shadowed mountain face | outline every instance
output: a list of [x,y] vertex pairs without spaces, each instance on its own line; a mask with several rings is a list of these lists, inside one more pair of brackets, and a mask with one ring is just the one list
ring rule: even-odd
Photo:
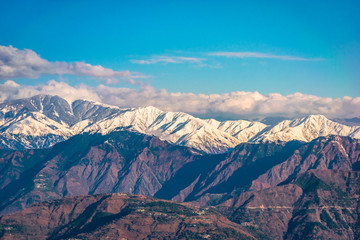
[[312,170],[300,175],[290,183],[256,192],[249,192],[243,193],[232,198],[221,204],[219,207],[231,220],[265,235],[272,239],[359,239],[360,235],[359,228],[360,210],[359,206],[360,182],[360,172],[336,170]]
[[98,135],[79,135],[48,149],[16,151],[1,151],[0,172],[1,176],[0,183],[0,210],[12,211],[23,207],[35,202],[71,195],[81,195],[102,193],[127,192],[139,194],[152,195],[161,188],[162,184],[169,179],[186,163],[192,161],[196,155],[194,150],[174,145],[161,141],[157,138],[125,131],[113,133],[106,136]]
[[201,209],[187,205],[140,196],[120,194],[98,195],[66,198],[59,200],[39,204],[19,212],[0,218],[0,238],[5,239],[101,239],[217,239],[255,239],[252,235],[243,230],[241,226],[230,221],[213,209]]
[[241,144],[230,153],[216,156],[212,155],[208,155],[195,162],[189,163],[179,170],[171,180],[164,184],[162,188],[155,195],[156,197],[184,201],[196,201],[201,204],[215,203],[219,200],[224,200],[229,193],[250,190],[259,190],[276,186],[281,183],[290,181],[300,174],[312,169],[330,169],[359,170],[360,152],[360,141],[355,139],[344,137],[332,136],[315,139],[311,143],[287,142],[252,144],[247,143]]
[[213,154],[201,155],[195,150],[190,148],[177,146],[160,140],[158,138],[132,132],[118,131],[107,135],[95,134],[78,135],[51,148],[46,149],[15,151],[0,150],[0,210],[2,214],[19,210],[36,202],[68,196],[94,194],[122,192],[147,195],[165,199],[181,201],[194,201],[199,205],[215,204],[230,198],[233,194],[251,189],[258,190],[272,187],[282,183],[290,182],[303,172],[313,169],[330,169],[359,170],[360,146],[359,140],[346,137],[333,136],[316,139],[309,143],[295,142],[261,143],[257,144],[243,143],[230,152],[223,154],[211,155]]

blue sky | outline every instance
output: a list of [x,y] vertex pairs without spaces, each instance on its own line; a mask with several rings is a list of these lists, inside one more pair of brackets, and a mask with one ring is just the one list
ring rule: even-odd
[[[278,93],[285,95],[297,92],[319,96],[337,98],[345,96],[356,97],[360,95],[360,5],[360,1],[190,1],[35,1],[2,1],[0,19],[0,45],[32,50],[48,61],[83,62],[119,71],[128,70],[148,77],[141,80],[157,89],[165,89],[169,92],[210,93],[226,93],[236,91],[257,91],[263,94]],[[22,77],[7,78],[22,84],[37,84],[52,79],[66,82],[71,85],[83,83],[92,87],[102,82],[88,76],[64,75],[40,75],[33,79]],[[129,84],[121,82],[108,86],[137,88]]]

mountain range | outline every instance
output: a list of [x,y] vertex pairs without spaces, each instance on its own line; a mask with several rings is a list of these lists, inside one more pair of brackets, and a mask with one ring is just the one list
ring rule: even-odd
[[142,108],[121,108],[84,100],[77,100],[73,102],[69,102],[57,96],[39,95],[30,98],[11,101],[0,104],[0,148],[17,149],[31,149],[48,147],[81,133],[97,133],[106,134],[119,129],[125,129],[158,137],[162,140],[181,146],[187,146],[208,153],[223,153],[244,142],[268,142],[297,140],[307,142],[322,136],[332,135],[349,136],[353,138],[360,138],[360,126],[350,126],[332,121],[321,115],[312,115],[302,118],[291,120],[284,120],[273,126],[258,122],[242,120],[220,122],[214,119],[200,119],[185,113],[177,112],[166,112],[150,106]]
[[1,239],[91,239],[103,237],[133,239],[288,239],[359,239],[360,153],[359,126],[342,124],[320,115],[312,115],[299,119],[283,120],[273,125],[243,120],[221,122],[213,119],[200,119],[185,113],[165,112],[153,107],[125,109],[85,100],[67,101],[57,96],[38,95],[31,98],[12,101],[0,104],[0,235]]

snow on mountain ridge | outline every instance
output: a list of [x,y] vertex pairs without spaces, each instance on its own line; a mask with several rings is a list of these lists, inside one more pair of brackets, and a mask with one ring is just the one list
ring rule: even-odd
[[208,152],[214,152],[225,151],[229,148],[234,147],[240,143],[240,141],[229,134],[212,127],[204,120],[197,118],[185,113],[175,112],[164,112],[154,107],[146,107],[128,111],[113,118],[105,119],[88,127],[83,130],[85,132],[98,132],[105,134],[110,132],[120,127],[129,127],[129,129],[143,133],[157,136],[161,139],[180,145],[189,146]]
[[355,138],[360,138],[360,132],[356,133],[360,128],[360,127],[352,127],[340,124],[341,123],[334,122],[328,119],[322,115],[312,115],[302,118],[296,119],[292,121],[288,120],[283,121],[276,125],[268,131],[261,135],[252,141],[283,141],[298,140],[308,142],[312,140],[321,136],[334,135],[347,136],[351,136]]
[[67,136],[71,136],[72,134],[67,125],[62,125],[57,122],[50,119],[41,113],[37,112],[27,113],[22,115],[11,121],[6,122],[0,126],[0,131],[3,133],[20,134],[25,135],[40,136],[46,134],[50,134]]
[[[124,109],[117,107],[86,100],[75,100],[70,105],[64,100],[59,97],[53,97],[44,95],[0,104],[0,137],[10,136],[21,145],[22,138],[17,139],[14,135],[33,136],[50,146],[59,141],[84,132],[106,134],[116,130],[126,128],[133,131],[155,136],[175,144],[192,147],[210,153],[217,153],[224,152],[243,142],[282,141],[298,140],[308,142],[320,136],[325,136],[330,134],[360,138],[360,126],[351,127],[332,121],[321,115],[311,115],[303,118],[292,120],[285,120],[272,127],[259,122],[253,122],[242,120],[220,122],[214,119],[200,119],[186,113],[178,112],[166,112],[151,106],[138,108],[130,108]],[[25,146],[39,146],[39,144],[28,142]],[[45,141],[46,136],[52,136],[53,142]]]

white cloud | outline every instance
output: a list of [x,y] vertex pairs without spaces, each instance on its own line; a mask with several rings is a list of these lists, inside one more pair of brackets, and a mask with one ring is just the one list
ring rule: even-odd
[[45,84],[41,84],[33,86],[25,85],[20,85],[11,80],[7,80],[2,84],[0,84],[0,102],[17,99],[26,98],[36,95],[41,94],[58,95],[70,101],[73,101],[77,99],[85,99],[99,101],[103,101],[97,94],[94,89],[82,84],[78,86],[73,87],[64,82],[58,82],[54,80],[50,80]]
[[98,78],[109,79],[120,78],[125,80],[140,77],[142,76],[139,74],[133,73],[127,70],[123,71],[117,71],[98,65],[93,65],[83,62],[69,62],[71,63],[56,61],[52,62],[42,58],[35,52],[29,49],[20,50],[11,46],[0,46],[0,79],[24,77],[27,78],[36,78],[42,75],[63,75],[67,74],[71,75],[90,76]]
[[[143,64],[145,65],[162,63],[169,64],[167,63],[174,64],[178,64],[189,63],[196,64],[200,66],[206,66],[216,68],[220,67],[220,63],[214,62],[214,57],[239,58],[244,59],[248,58],[267,59],[277,59],[285,61],[320,61],[325,59],[319,58],[306,58],[294,56],[282,55],[271,54],[258,52],[230,52],[220,51],[218,52],[202,53],[202,55],[210,56],[210,58],[191,57],[177,56],[155,55],[147,59],[131,59],[130,62],[137,64]],[[212,63],[209,65],[209,61]]]
[[209,56],[223,57],[232,58],[252,58],[271,59],[276,59],[288,61],[317,61],[324,60],[321,58],[305,58],[293,56],[281,55],[270,54],[257,52],[211,52],[213,53],[208,53]]
[[196,63],[200,64],[207,59],[194,57],[173,56],[154,56],[148,59],[144,60],[133,59],[129,61],[133,62],[131,63],[140,64],[148,64],[167,63],[171,63],[175,64],[184,63]]
[[43,94],[58,95],[72,101],[76,99],[84,98],[122,107],[131,107],[154,106],[167,111],[178,111],[190,113],[197,116],[208,117],[239,118],[237,119],[246,118],[270,116],[298,117],[313,114],[322,114],[331,118],[348,118],[360,116],[360,97],[353,98],[349,97],[344,97],[335,99],[331,98],[324,98],[316,96],[299,93],[290,94],[285,96],[277,93],[267,95],[263,95],[257,92],[244,92],[240,91],[222,94],[171,93],[163,89],[157,90],[150,86],[143,85],[139,89],[121,88],[117,88],[101,85],[94,87],[90,87],[86,85],[71,86],[63,82],[57,82],[52,80],[45,84],[34,86],[23,86],[9,80],[0,85],[0,102],[15,99],[29,97],[38,94]]

